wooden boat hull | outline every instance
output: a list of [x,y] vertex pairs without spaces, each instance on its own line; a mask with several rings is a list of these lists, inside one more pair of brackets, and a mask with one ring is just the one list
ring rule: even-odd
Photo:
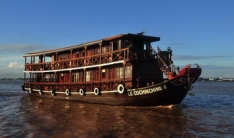
[[[85,95],[80,95],[80,93],[78,92],[71,92],[70,95],[67,95],[66,92],[58,92],[53,95],[52,96],[50,91],[46,92],[40,93],[40,90],[38,90],[34,89],[29,92],[29,88],[23,88],[26,89],[29,93],[29,95],[45,98],[50,98],[66,100],[70,100],[83,102],[87,102],[101,104],[114,105],[135,106],[154,106],[163,105],[180,104],[187,94],[190,89],[191,86],[194,81],[189,81],[187,80],[187,76],[181,76],[174,79],[163,82],[158,84],[140,88],[132,89],[126,89],[121,95],[117,90],[115,91],[104,92],[100,91],[100,94],[96,95],[95,94],[94,92],[88,92],[87,91]],[[192,80],[197,79],[198,75],[197,77],[193,78],[194,79]]]

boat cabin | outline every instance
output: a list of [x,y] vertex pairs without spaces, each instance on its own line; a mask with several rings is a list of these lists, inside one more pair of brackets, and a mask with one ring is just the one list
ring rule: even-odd
[[163,73],[168,73],[167,68],[171,68],[170,66],[172,62],[171,58],[172,52],[169,48],[167,51],[161,51],[160,48],[158,53],[154,50],[151,44],[153,42],[159,41],[160,37],[147,36],[143,34],[122,34],[102,39],[85,43],[67,47],[37,52],[28,53],[24,55],[25,61],[25,65],[24,76],[25,80],[24,85],[31,88],[47,90],[65,91],[67,89],[73,92],[77,92],[81,89],[88,91],[92,91],[96,88],[99,88],[102,92],[109,91],[113,91],[117,89],[118,84],[123,84],[125,88],[133,88],[144,87],[158,83],[163,82]]

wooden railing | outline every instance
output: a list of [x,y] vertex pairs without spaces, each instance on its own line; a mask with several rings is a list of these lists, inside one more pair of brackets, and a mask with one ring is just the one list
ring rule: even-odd
[[125,49],[118,50],[101,54],[98,54],[90,56],[83,57],[72,59],[56,61],[51,62],[35,63],[31,64],[29,63],[25,64],[25,70],[27,71],[31,71],[50,70],[55,70],[62,69],[79,67],[95,65],[99,64],[103,64],[118,61],[123,60],[127,60],[131,58],[131,57],[129,54],[129,48],[125,48]]
[[[156,55],[157,55],[158,63],[159,66],[162,72],[166,75],[168,75],[169,72],[174,72],[178,74],[179,73],[179,69],[170,61],[169,60],[165,61],[161,58],[160,54],[159,54],[161,50],[158,46],[158,52],[158,54],[154,49],[152,48],[153,49],[155,53],[157,53]],[[167,64],[168,63],[170,64]]]

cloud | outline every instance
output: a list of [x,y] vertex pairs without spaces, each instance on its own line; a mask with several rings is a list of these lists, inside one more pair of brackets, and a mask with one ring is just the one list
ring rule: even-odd
[[210,65],[200,65],[202,69],[207,70],[234,70],[234,67],[228,66],[224,66]]
[[234,57],[234,56],[228,56],[224,55],[226,56],[220,55],[206,56],[201,56],[187,55],[176,55],[172,57],[174,58],[172,59],[177,60],[197,60],[208,59],[221,58],[225,58]]
[[23,61],[23,53],[21,54],[17,54],[13,53],[15,54],[2,53],[1,52],[2,56],[0,56],[0,60],[6,63],[8,63],[10,61],[15,61],[17,59],[18,60],[22,59]]
[[16,61],[12,62],[10,62],[7,67],[7,68],[12,69],[20,69],[24,67],[24,65],[19,63]]
[[23,76],[23,75],[22,71],[24,70],[24,66],[23,62],[15,61],[11,62],[8,62],[8,64],[3,64],[1,65],[0,63],[1,68],[0,69],[0,77],[14,78],[18,78]]
[[0,53],[5,52],[9,53],[13,52],[24,53],[36,51],[39,51],[43,49],[47,49],[49,47],[45,45],[35,44],[1,44],[0,47]]

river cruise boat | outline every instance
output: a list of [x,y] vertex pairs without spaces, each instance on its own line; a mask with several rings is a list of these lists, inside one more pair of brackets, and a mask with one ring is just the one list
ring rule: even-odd
[[133,34],[128,33],[126,34],[121,34],[94,41],[89,42],[67,47],[49,50],[28,53],[23,56],[25,60],[24,79],[23,90],[28,92],[30,95],[39,97],[69,100],[74,100],[82,102],[86,102],[113,105],[140,106],[152,106],[163,105],[180,104],[192,87],[192,85],[198,78],[201,74],[201,69],[197,64],[193,66],[189,65],[186,66],[180,70],[178,67],[174,66],[172,59],[172,50],[169,48],[163,51],[158,47],[156,52],[153,48],[151,43],[159,41],[161,37],[148,36],[143,33]]

